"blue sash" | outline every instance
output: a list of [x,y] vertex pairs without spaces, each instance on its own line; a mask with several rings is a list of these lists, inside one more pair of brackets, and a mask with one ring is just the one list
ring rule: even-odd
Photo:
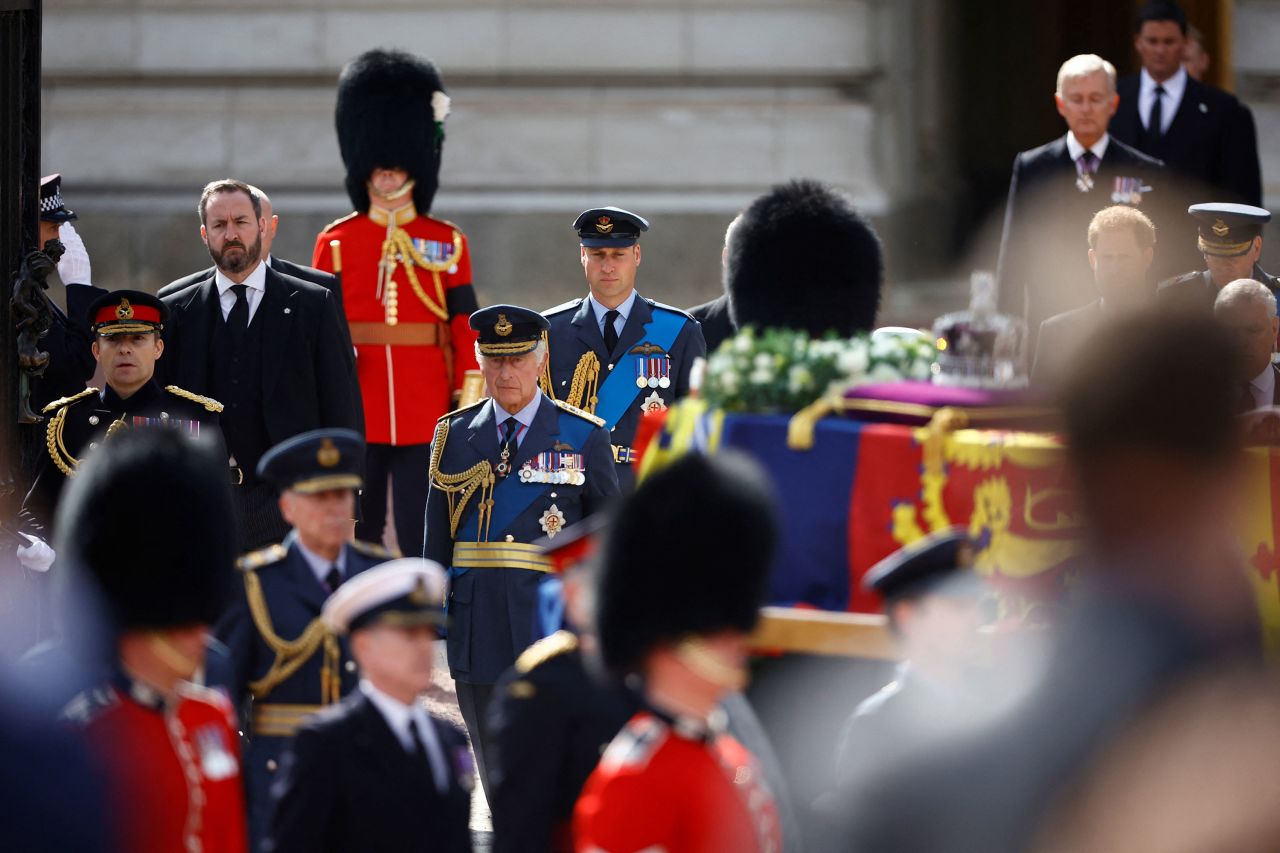
[[[518,473],[514,471],[496,485],[493,492],[494,505],[489,525],[490,535],[500,537],[509,525],[546,491],[548,484],[526,483],[520,480]],[[558,421],[560,440],[569,443],[576,452],[580,452],[595,425],[581,416],[558,410]],[[540,405],[555,405],[549,400],[544,400]]]
[[[612,429],[618,422],[635,400],[641,389],[636,385],[635,378],[637,374],[635,363],[637,359],[646,357],[628,352],[616,364],[598,390],[598,400],[594,414],[605,421],[606,429]],[[649,342],[669,352],[685,322],[685,316],[672,311],[655,308],[650,321],[645,324],[642,342]]]

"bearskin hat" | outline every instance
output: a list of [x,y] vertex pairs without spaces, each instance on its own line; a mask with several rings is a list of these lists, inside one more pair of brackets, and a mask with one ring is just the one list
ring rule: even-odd
[[884,274],[881,243],[876,232],[841,193],[814,180],[797,180],[777,186],[753,201],[730,234],[724,273],[731,320],[738,329],[748,325],[803,330],[816,338],[832,330],[843,337],[871,330],[875,325]]
[[438,176],[444,138],[443,115],[447,110],[442,80],[436,67],[428,60],[401,51],[373,49],[348,63],[339,76],[336,110],[336,126],[341,155],[347,171],[345,185],[355,210],[366,211],[370,204],[366,184],[375,168],[404,168],[415,181],[413,199],[418,212],[429,213],[438,185]]
[[227,604],[235,579],[235,530],[225,456],[220,459],[212,440],[192,438],[176,428],[138,427],[112,436],[86,458],[64,493],[57,515],[57,553],[71,566],[94,582],[116,629],[172,627],[214,623]]
[[614,521],[606,536],[598,579],[596,621],[603,662],[617,673],[633,672],[656,643],[729,629],[750,631],[755,624],[773,560],[777,533],[771,486],[758,465],[744,456],[726,453],[713,457],[690,453],[650,476],[616,510]]

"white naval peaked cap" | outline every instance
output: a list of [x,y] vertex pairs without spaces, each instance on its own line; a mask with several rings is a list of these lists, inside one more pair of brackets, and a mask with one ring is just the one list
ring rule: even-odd
[[384,563],[357,574],[342,584],[325,602],[321,615],[326,627],[335,634],[344,634],[371,624],[388,624],[403,627],[431,624],[441,626],[444,622],[443,606],[447,575],[438,563],[420,558],[401,558]]

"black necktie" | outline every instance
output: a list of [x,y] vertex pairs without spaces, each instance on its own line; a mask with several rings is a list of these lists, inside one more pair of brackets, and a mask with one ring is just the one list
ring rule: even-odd
[[414,763],[415,770],[422,774],[429,781],[433,788],[436,787],[434,773],[415,720],[411,716],[408,728],[412,743],[412,759]]
[[1148,133],[1151,139],[1158,142],[1163,137],[1162,104],[1163,98],[1165,91],[1162,85],[1155,86],[1155,99],[1150,114],[1148,125]]
[[616,321],[620,315],[618,311],[613,309],[606,311],[603,335],[604,341],[607,350],[611,355],[618,342],[618,334],[616,330]]
[[1251,382],[1242,382],[1237,391],[1237,399],[1235,408],[1236,414],[1243,414],[1253,410],[1256,406],[1256,402],[1252,390]]
[[343,576],[337,565],[332,565],[325,577],[325,583],[330,593],[334,593],[343,581]]
[[500,461],[496,471],[500,477],[505,477],[511,470],[511,461],[517,450],[516,436],[520,425],[519,421],[514,417],[510,417],[503,424],[503,430],[502,443],[500,449]]
[[232,334],[234,340],[240,340],[249,323],[249,315],[247,295],[247,285],[240,284],[230,286],[235,295],[235,301],[227,317],[227,325]]

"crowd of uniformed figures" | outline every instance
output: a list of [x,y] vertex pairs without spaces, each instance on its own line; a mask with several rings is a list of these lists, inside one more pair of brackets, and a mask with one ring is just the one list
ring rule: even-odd
[[[808,179],[773,187],[740,213],[725,232],[723,296],[687,312],[643,297],[636,285],[646,218],[610,205],[582,211],[573,221],[587,294],[557,307],[478,304],[467,235],[432,214],[450,101],[432,63],[401,51],[371,50],[347,64],[339,78],[336,123],[353,211],[320,232],[308,267],[271,254],[278,219],[265,192],[236,179],[212,180],[198,196],[199,231],[214,263],[153,293],[95,287],[57,174],[41,182],[40,241],[60,263],[67,299],[40,345],[52,356],[32,395],[44,417],[39,463],[20,520],[8,525],[6,682],[25,698],[0,707],[0,790],[15,815],[12,850],[237,851],[463,851],[480,838],[495,851],[640,851],[1270,849],[1277,838],[1275,689],[1253,671],[1259,644],[1252,603],[1226,530],[1241,487],[1237,414],[1276,403],[1276,280],[1257,267],[1265,221],[1253,117],[1234,97],[1196,80],[1204,54],[1174,3],[1143,6],[1134,33],[1142,74],[1118,81],[1111,62],[1086,54],[1063,63],[1054,94],[1067,134],[1015,158],[998,269],[1002,302],[1028,322],[1033,384],[1059,403],[1085,534],[1071,606],[998,660],[980,640],[990,620],[967,529],[944,530],[884,560],[864,580],[881,597],[903,661],[892,683],[848,715],[828,765],[805,771],[830,782],[817,800],[789,796],[787,777],[745,695],[751,635],[773,563],[779,496],[753,461],[732,454],[684,457],[635,483],[645,430],[690,391],[695,363],[742,327],[784,327],[844,337],[874,329],[885,272],[877,233],[838,190]],[[441,638],[465,733],[426,706]],[[492,835],[473,838],[468,821],[477,781],[492,813]],[[1225,758],[1238,772],[1192,781]]]

